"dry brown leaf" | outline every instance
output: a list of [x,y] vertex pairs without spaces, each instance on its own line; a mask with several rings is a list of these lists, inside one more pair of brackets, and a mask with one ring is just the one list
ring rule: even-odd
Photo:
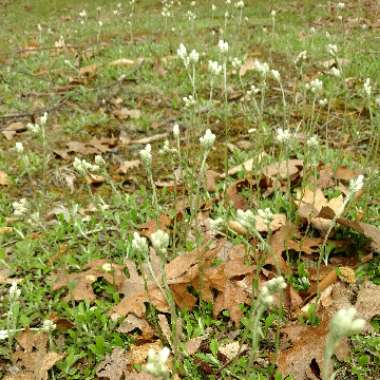
[[143,145],[158,141],[165,139],[168,135],[168,133],[162,133],[154,135],[145,137],[138,139],[133,140],[129,143],[134,144],[141,144]]
[[298,208],[298,212],[301,217],[311,222],[314,227],[319,230],[325,232],[329,229],[331,225],[331,221],[327,218],[322,218],[320,212],[324,207],[328,207],[335,211],[333,213],[341,214],[343,211],[344,199],[342,195],[341,195],[328,201],[324,195],[321,189],[318,188],[314,190],[308,189],[310,188],[305,188],[302,194],[299,191],[298,198],[296,202]]
[[169,226],[173,223],[172,222],[169,216],[165,214],[161,214],[158,219],[153,219],[144,224],[139,227],[141,235],[148,237],[149,237],[155,232],[159,229],[166,231],[167,231]]
[[129,314],[123,321],[118,328],[117,331],[123,333],[130,333],[136,329],[140,330],[141,334],[140,338],[146,340],[148,340],[152,338],[154,334],[153,330],[149,324],[145,319],[139,318],[132,314]]
[[73,273],[69,274],[61,272],[55,279],[53,286],[53,290],[58,290],[62,288],[69,288],[68,295],[64,298],[67,300],[73,300],[78,301],[83,300],[94,301],[96,297],[92,288],[92,284],[99,278],[103,278],[118,289],[121,290],[125,282],[124,268],[128,265],[123,265],[113,264],[103,259],[91,261],[85,268],[84,272]]
[[161,342],[158,340],[156,341],[151,343],[147,343],[140,345],[131,345],[130,350],[129,360],[131,365],[142,364],[144,364],[148,356],[148,352],[152,349],[156,351],[161,351],[163,347]]
[[137,109],[132,109],[122,108],[120,109],[114,110],[113,113],[114,116],[121,120],[125,120],[130,118],[133,119],[139,119],[141,116],[141,111]]
[[0,186],[8,186],[10,183],[8,176],[6,173],[0,170]]
[[117,173],[122,174],[127,174],[127,172],[140,166],[141,162],[140,160],[131,160],[129,161],[123,161],[120,165],[117,170]]
[[290,178],[292,180],[296,177],[302,175],[303,164],[303,160],[294,159],[285,160],[277,163],[270,164],[263,168],[263,174],[269,177],[278,177],[284,179]]
[[196,353],[200,349],[201,345],[206,338],[208,337],[202,336],[194,338],[193,338],[187,342],[186,341],[185,347],[186,353],[190,356]]
[[240,67],[239,74],[241,77],[245,76],[245,74],[249,71],[250,71],[254,70],[255,66],[255,59],[251,58],[249,58],[243,63],[244,64]]
[[13,122],[9,124],[1,131],[7,140],[12,140],[15,135],[19,132],[22,132],[26,130],[26,126],[21,122]]
[[355,272],[352,268],[348,267],[340,267],[339,270],[339,278],[343,281],[348,282],[346,283],[352,284],[356,283],[356,277]]
[[[316,327],[308,326],[292,325],[287,327],[282,330],[282,334],[288,338],[283,340],[283,347],[280,352],[277,362],[278,368],[283,376],[291,375],[296,380],[315,379],[319,379],[318,373],[322,370],[324,350],[327,338],[328,330],[328,320],[322,322],[320,326]],[[340,357],[345,356],[348,351],[348,343],[347,339],[343,339],[337,348],[338,352],[341,352]],[[290,342],[291,346],[287,348]],[[286,339],[288,342],[285,344]]]
[[79,70],[80,75],[83,76],[91,77],[95,75],[97,70],[97,66],[96,64],[92,64],[84,67],[81,67]]
[[4,380],[29,379],[38,380],[48,380],[48,371],[59,361],[66,355],[55,352],[49,352],[47,348],[48,344],[48,334],[40,331],[36,333],[29,330],[25,330],[16,338],[20,346],[12,355],[13,368],[17,368],[18,372],[14,375],[9,374],[4,377]]
[[362,286],[359,291],[357,298],[356,304],[355,306],[360,316],[368,321],[369,321],[375,316],[380,314],[380,285],[376,285],[370,282],[365,282]]
[[112,353],[109,355],[97,366],[96,373],[99,378],[106,378],[110,380],[120,380],[126,377],[129,372],[128,368],[129,360],[129,354],[123,349],[118,347],[113,349]]

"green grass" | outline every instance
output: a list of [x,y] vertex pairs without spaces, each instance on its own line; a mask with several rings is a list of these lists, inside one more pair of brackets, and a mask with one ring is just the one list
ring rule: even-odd
[[[377,80],[380,64],[374,53],[378,46],[377,30],[347,22],[342,25],[331,12],[327,1],[258,1],[243,10],[248,20],[238,25],[239,11],[230,6],[229,11],[233,16],[223,34],[226,6],[223,1],[214,1],[218,8],[212,16],[210,2],[200,2],[193,8],[185,1],[173,7],[174,16],[164,22],[159,1],[142,0],[136,3],[132,21],[130,2],[124,2],[119,10],[117,1],[22,0],[5,1],[0,10],[0,131],[12,122],[35,123],[46,109],[49,115],[46,131],[46,152],[39,138],[27,130],[8,140],[0,136],[0,170],[9,174],[10,186],[0,188],[0,227],[12,227],[12,232],[0,233],[0,265],[9,271],[9,277],[21,279],[17,329],[38,328],[48,318],[65,322],[49,335],[49,350],[66,353],[49,373],[51,379],[96,379],[96,368],[115,347],[127,348],[138,341],[137,334],[117,332],[118,322],[111,320],[108,313],[122,298],[115,286],[99,279],[92,285],[97,297],[95,303],[64,301],[67,290],[53,291],[54,276],[58,271],[79,272],[91,261],[103,258],[122,265],[126,257],[139,263],[145,260],[132,249],[133,232],[141,225],[163,213],[175,215],[174,203],[184,195],[189,200],[199,187],[198,173],[201,157],[199,138],[208,127],[217,135],[216,143],[207,160],[209,168],[223,174],[225,165],[225,124],[229,128],[227,142],[233,144],[228,153],[228,166],[233,167],[251,158],[255,159],[253,173],[241,173],[218,183],[217,194],[223,200],[224,189],[238,178],[257,179],[265,165],[290,157],[329,164],[334,169],[344,166],[365,174],[365,187],[360,199],[350,204],[344,215],[380,227],[380,180],[378,174],[379,152],[369,149],[378,143],[380,114],[375,98],[379,95]],[[184,332],[182,343],[208,333],[200,352],[184,358],[178,369],[183,379],[217,378],[215,374],[226,362],[217,348],[233,340],[250,345],[250,307],[242,305],[243,317],[240,326],[234,326],[226,310],[217,317],[212,314],[212,304],[202,301],[191,311],[177,310]],[[302,134],[289,151],[275,143],[275,130],[283,125],[282,97],[278,84],[270,77],[262,118],[256,116],[253,104],[240,101],[252,85],[260,86],[260,77],[252,70],[240,79],[237,74],[228,73],[228,91],[237,98],[224,103],[222,75],[215,81],[213,106],[209,104],[210,78],[207,68],[208,59],[222,60],[216,44],[224,37],[230,45],[229,58],[257,58],[280,71],[287,101],[287,127]],[[116,170],[121,161],[136,159],[144,144],[134,144],[133,140],[161,133],[171,134],[174,122],[181,126],[183,161],[187,192],[176,194],[168,188],[158,189],[160,210],[152,208],[152,193],[143,165],[121,176]],[[260,359],[250,368],[249,355],[242,355],[218,374],[225,379],[283,379],[275,364],[274,356],[278,343],[277,332],[289,322],[280,307],[263,315],[263,337],[260,343]],[[119,137],[126,140],[103,154],[111,180],[91,189],[73,169],[74,154],[66,162],[53,153],[71,141],[88,141],[94,137]],[[339,378],[378,379],[379,323],[375,317],[373,333],[354,337],[351,358],[337,364]],[[269,197],[247,186],[241,194],[252,209],[269,207],[274,213],[283,212],[291,222],[298,222],[293,187],[286,193],[277,188]],[[185,108],[182,98],[192,93],[191,83],[175,51],[181,42],[202,54],[196,73],[198,102],[194,110]],[[188,238],[184,236],[190,217],[185,211],[177,226],[178,233],[169,251],[171,258],[200,246],[204,238],[197,227]],[[153,178],[162,181],[173,178],[174,155],[158,155],[164,139],[153,143]],[[343,68],[345,82],[328,74],[321,64],[331,58],[325,49],[328,43],[339,45],[338,57],[349,60]],[[312,94],[301,100],[305,83],[318,77],[324,81],[324,97],[329,98],[329,107],[312,109]],[[236,208],[213,199],[201,188],[201,203],[210,202],[210,217],[235,218]],[[375,21],[375,3],[367,9],[360,1],[342,11],[344,21],[358,16],[369,25]],[[357,268],[358,287],[365,279],[380,282],[379,259],[375,252],[373,260]],[[0,283],[0,330],[7,328],[6,316],[9,308],[8,285]],[[15,341],[0,347],[0,378],[8,372]],[[350,230],[340,229],[336,237],[353,240],[353,250],[365,255],[363,238]],[[125,108],[141,110],[142,116],[136,119],[119,120],[113,113],[119,100]],[[287,279],[295,288],[306,272],[302,258],[294,257],[293,262],[295,270]],[[29,211],[20,218],[14,217],[12,203],[22,198],[29,200]],[[302,140],[316,133],[321,141],[317,156],[313,156]],[[304,49],[309,53],[301,77],[294,63],[295,57]],[[372,78],[373,95],[369,104],[362,93],[365,78]],[[307,186],[315,174],[316,165],[306,165],[302,186]],[[157,310],[150,306],[146,315],[155,330],[159,331]],[[233,244],[253,244],[228,230],[225,237]],[[26,165],[14,149],[16,141],[22,142],[29,161]],[[88,78],[80,75],[79,69],[93,64],[97,66],[96,73]],[[135,60],[136,64],[117,67],[109,64],[120,58]],[[61,173],[77,177],[72,192]],[[193,24],[187,20],[186,12],[190,9],[198,15]],[[53,48],[62,35],[67,46],[62,49]],[[324,193],[330,198],[340,195],[336,188]],[[272,8],[277,12],[274,32],[270,13]],[[84,9],[88,15],[82,24],[78,13]],[[47,215],[60,206],[65,214]],[[93,163],[94,155],[77,155]],[[250,148],[237,148],[243,140]],[[261,162],[258,157],[262,151],[266,153]],[[256,127],[256,134],[247,132]],[[132,34],[128,20],[133,22]]]

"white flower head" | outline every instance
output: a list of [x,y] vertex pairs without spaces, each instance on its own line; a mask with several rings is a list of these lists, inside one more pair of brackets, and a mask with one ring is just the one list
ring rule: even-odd
[[212,133],[210,129],[207,129],[204,135],[199,139],[201,144],[203,148],[207,149],[211,149],[211,148],[214,144],[216,137],[216,135]]
[[227,54],[229,49],[229,45],[227,41],[221,39],[218,43],[218,47],[221,53],[223,54]]
[[28,211],[29,209],[29,205],[28,201],[24,198],[23,198],[18,201],[14,201],[12,204],[14,211],[13,215],[17,217],[25,215]]
[[79,174],[84,175],[89,172],[95,172],[99,170],[100,169],[98,165],[94,164],[92,164],[84,159],[82,159],[82,160],[77,157],[76,156],[73,162],[73,166],[74,168]]
[[211,74],[216,76],[220,74],[221,73],[223,68],[221,64],[220,64],[216,61],[209,60],[208,63],[208,69]]
[[341,2],[338,2],[336,6],[338,8],[336,9],[343,10],[345,7],[345,3]]
[[194,63],[197,63],[199,60],[199,53],[194,49],[190,52],[189,57],[190,61]]
[[323,82],[319,79],[317,78],[311,81],[311,82],[306,84],[306,88],[310,90],[312,93],[317,94],[321,93],[323,90]]
[[180,129],[178,124],[174,124],[173,127],[172,132],[173,130],[173,135],[177,138],[180,134]]
[[314,135],[312,136],[308,139],[306,143],[309,148],[315,148],[319,147],[319,141],[318,136]]
[[234,4],[235,8],[240,9],[244,8],[245,4],[244,5],[244,1],[240,0],[241,1],[238,1]]
[[215,233],[219,232],[223,227],[225,224],[224,219],[220,217],[216,219],[209,219],[210,229]]
[[182,43],[180,43],[178,50],[177,48],[177,53],[178,57],[182,59],[183,60],[185,60],[187,57],[187,50],[184,44]]
[[276,10],[272,10],[271,13],[271,17],[274,18],[276,17]]
[[65,41],[63,37],[64,36],[60,36],[59,40],[55,41],[54,46],[56,47],[54,48],[60,49],[65,47]]
[[43,331],[50,332],[56,329],[56,325],[52,320],[48,319],[43,321],[41,329]]
[[27,125],[27,129],[31,131],[32,133],[37,135],[38,134],[40,133],[41,129],[40,125],[39,124],[35,124],[29,123]]
[[303,51],[301,51],[297,56],[295,60],[295,64],[304,63],[302,62],[306,61],[307,57],[307,51],[305,50]]
[[364,184],[364,177],[363,175],[359,175],[359,176],[355,178],[350,180],[349,187],[350,192],[352,193],[356,193],[360,191],[363,188]]
[[332,319],[330,324],[331,334],[332,334],[339,338],[340,337],[348,336],[356,334],[363,330],[365,326],[365,319],[355,319],[357,312],[355,308],[352,307],[347,309],[342,309],[337,312]]
[[159,229],[150,236],[151,241],[153,246],[156,250],[158,252],[165,252],[167,249],[169,245],[169,235],[165,232]]
[[339,68],[333,67],[329,70],[329,74],[333,76],[338,78],[341,77],[341,72]]
[[371,82],[370,78],[367,78],[364,83],[363,88],[364,92],[367,97],[370,97],[372,93],[372,89]]
[[282,81],[281,80],[281,76],[279,71],[272,69],[271,72],[272,77],[278,82]]
[[94,159],[96,166],[97,164],[100,168],[101,167],[106,165],[106,163],[102,156],[100,155],[96,155],[95,157],[95,161]]
[[20,154],[23,153],[24,149],[24,147],[22,143],[20,142],[16,142],[15,147],[16,152]]
[[168,375],[169,371],[167,364],[168,359],[170,355],[170,350],[168,347],[164,347],[161,351],[157,352],[157,351],[151,348],[148,352],[148,356],[147,363],[144,367],[144,370],[155,377],[160,378]]
[[326,98],[322,98],[324,99],[320,99],[318,102],[321,107],[325,107],[328,103],[328,99]]
[[87,17],[87,13],[86,10],[82,10],[79,14],[80,17],[83,18]]
[[255,226],[256,224],[256,220],[255,216],[251,210],[248,210],[244,211],[238,208],[236,216],[238,222],[244,227],[248,229],[249,229]]
[[376,97],[375,101],[376,105],[380,108],[380,96]]
[[326,49],[329,55],[334,56],[332,57],[336,57],[338,52],[338,48],[337,45],[333,44],[328,44],[326,47]]
[[0,341],[3,340],[8,339],[9,335],[9,334],[8,330],[0,330]]
[[137,232],[134,232],[133,237],[132,244],[132,248],[137,252],[141,254],[147,254],[149,250],[147,240],[145,237],[141,237]]
[[259,209],[257,212],[258,215],[263,219],[265,224],[270,225],[273,220],[274,216],[270,208],[267,208],[263,209]]
[[265,77],[268,73],[270,69],[268,63],[264,62],[262,62],[256,59],[254,62],[253,66],[254,70],[255,70],[261,75]]
[[151,145],[149,144],[147,144],[144,149],[140,150],[139,154],[141,159],[145,165],[150,166],[152,162]]
[[212,4],[211,7],[212,12],[215,12],[217,8],[215,4]]
[[191,95],[183,97],[183,100],[185,104],[186,109],[187,108],[189,108],[195,105],[196,103],[196,101],[192,95]]
[[9,295],[10,299],[14,301],[18,299],[19,298],[21,294],[21,290],[19,289],[16,281],[12,281],[11,287],[9,289]]
[[240,69],[240,68],[242,65],[242,60],[240,58],[236,57],[235,56],[232,60],[232,66],[235,70]]
[[289,142],[292,137],[292,133],[288,129],[278,128],[276,131],[276,141],[282,144]]

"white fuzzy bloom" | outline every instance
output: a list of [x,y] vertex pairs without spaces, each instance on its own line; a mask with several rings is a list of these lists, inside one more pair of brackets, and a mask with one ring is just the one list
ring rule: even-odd
[[257,212],[258,215],[263,219],[265,224],[268,225],[270,225],[273,220],[274,216],[270,208],[266,208],[264,209],[259,209]]
[[19,153],[23,153],[24,149],[24,147],[22,143],[20,142],[16,142],[15,147],[16,152]]
[[279,71],[272,69],[271,72],[272,77],[277,81],[280,82],[281,80],[281,76]]
[[151,146],[150,144],[147,144],[144,149],[140,150],[139,154],[141,159],[145,165],[150,166],[152,161]]
[[215,4],[212,4],[211,7],[211,9],[213,12],[216,11],[217,8]]
[[338,78],[341,77],[341,72],[339,68],[333,67],[332,67],[329,72],[329,74],[333,76]]
[[242,60],[240,58],[236,57],[235,56],[232,60],[232,66],[235,70],[240,69],[240,68],[242,65]]
[[221,64],[220,64],[216,61],[209,60],[208,63],[208,69],[211,74],[216,76],[220,74],[221,73],[223,68]]
[[83,159],[82,160],[77,157],[75,157],[73,164],[74,169],[80,174],[84,175],[88,172],[95,172],[99,170],[100,169],[98,165],[94,165]]
[[229,45],[227,41],[223,40],[219,40],[218,45],[218,47],[221,53],[223,54],[227,54],[229,49]]
[[215,233],[219,232],[225,224],[224,219],[220,217],[216,219],[209,219],[210,229]]
[[173,127],[173,135],[177,138],[180,134],[180,129],[178,124],[174,124]]
[[6,330],[0,330],[0,341],[3,340],[8,339],[9,335],[8,331]]
[[27,129],[29,130],[34,134],[39,134],[40,130],[41,130],[40,125],[36,124],[28,123],[27,125]]
[[9,289],[9,296],[11,300],[15,301],[19,298],[21,294],[21,290],[19,289],[16,281],[12,281],[11,287]]
[[375,101],[376,105],[380,108],[380,96],[376,98]]
[[156,250],[158,252],[165,252],[167,248],[169,245],[169,235],[165,232],[161,230],[157,230],[157,231],[153,233],[150,237],[153,246]]
[[98,23],[99,27],[101,28],[103,25],[103,21],[99,20]]
[[24,198],[23,198],[18,201],[13,202],[12,205],[14,210],[13,215],[18,217],[21,216],[25,215],[28,211],[29,207],[29,205],[28,201]]
[[216,137],[216,135],[212,133],[210,129],[207,129],[205,133],[199,140],[203,148],[207,149],[211,149],[211,148],[214,144]]
[[112,270],[112,264],[110,263],[104,263],[102,266],[102,270],[105,272],[111,272]]
[[255,227],[256,223],[255,220],[255,216],[251,210],[248,210],[244,211],[238,208],[236,216],[238,222],[244,227],[248,229]]
[[164,347],[161,351],[158,352],[151,348],[148,352],[148,356],[147,363],[144,367],[144,370],[155,377],[160,378],[167,376],[169,372],[169,369],[167,365],[167,362],[170,355],[170,350],[168,347]]
[[46,319],[48,320],[44,320],[42,324],[41,330],[44,331],[48,332],[52,331],[56,329],[56,325],[52,320]]
[[86,10],[82,10],[79,14],[80,17],[83,18],[87,17],[87,13]]
[[96,165],[99,165],[97,166],[101,167],[106,165],[106,163],[102,156],[100,155],[96,155],[94,160]]
[[271,12],[271,17],[274,18],[276,17],[276,12],[277,11],[273,10]]
[[363,175],[359,175],[359,176],[355,178],[350,180],[349,187],[350,192],[352,193],[356,193],[360,191],[363,188],[364,184],[364,177]]
[[190,52],[189,57],[190,61],[194,63],[197,63],[199,60],[199,53],[195,50],[194,49]]
[[195,105],[196,103],[196,101],[192,95],[188,95],[190,96],[185,97],[187,96],[183,97],[184,104],[185,102],[185,107],[188,108]]
[[46,112],[40,117],[39,122],[41,126],[42,126],[46,125],[48,118],[48,113]]
[[238,1],[234,4],[235,8],[240,9],[244,8],[245,4],[244,5],[244,1],[240,0],[241,1]]
[[319,102],[318,102],[321,107],[325,107],[328,103],[328,99],[326,98],[322,98],[324,99],[320,99]]
[[187,50],[184,44],[182,43],[180,43],[178,50],[177,48],[177,53],[178,57],[182,59],[183,60],[185,60],[187,57]]
[[254,62],[253,66],[254,70],[256,70],[260,75],[265,76],[267,75],[270,69],[268,63],[264,62],[262,62],[256,59]]
[[311,81],[311,82],[306,84],[306,88],[310,90],[312,93],[317,94],[322,92],[323,90],[323,82],[319,79],[317,78]]
[[301,63],[305,61],[307,58],[307,51],[305,50],[303,51],[301,51],[297,56],[295,60],[295,64],[297,64],[301,62]]
[[187,16],[189,21],[194,21],[196,18],[196,14],[193,12],[189,10],[187,13]]
[[336,6],[337,8],[338,9],[343,10],[345,7],[345,3],[341,2],[338,2]]
[[132,248],[137,252],[141,254],[147,254],[149,250],[147,240],[145,237],[141,237],[137,232],[134,232],[133,237],[132,244]]
[[342,309],[337,312],[332,319],[330,325],[330,333],[338,339],[345,336],[350,336],[359,333],[365,326],[365,319],[355,319],[357,312],[355,308],[352,307],[347,309]]
[[265,305],[270,305],[273,303],[274,299],[273,295],[286,288],[287,286],[286,282],[282,276],[279,276],[268,281],[261,287],[259,297],[260,301]]
[[283,144],[288,142],[291,139],[292,135],[290,131],[288,129],[278,128],[276,131],[276,141]]
[[312,136],[308,139],[306,143],[308,147],[313,148],[317,148],[319,145],[319,140],[317,136],[315,135]]
[[367,78],[364,83],[363,87],[365,95],[368,97],[370,97],[372,93],[372,89],[371,82],[370,78]]
[[65,41],[63,37],[64,36],[60,36],[59,40],[55,41],[54,45],[56,49],[57,48],[64,48],[65,46]]
[[338,48],[337,45],[333,44],[328,44],[326,47],[326,49],[328,53],[329,54],[334,57],[336,56],[338,52]]

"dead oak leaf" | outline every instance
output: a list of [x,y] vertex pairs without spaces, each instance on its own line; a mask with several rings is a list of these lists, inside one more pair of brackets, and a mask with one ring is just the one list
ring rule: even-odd
[[8,186],[10,183],[8,175],[4,172],[0,170],[0,186]]
[[380,285],[376,285],[367,281],[360,289],[357,298],[356,304],[355,306],[360,316],[368,321],[369,321],[375,316],[380,314]]
[[78,301],[83,300],[87,300],[91,302],[95,300],[96,296],[92,288],[92,284],[99,278],[102,278],[120,290],[124,283],[125,276],[124,271],[125,265],[121,265],[110,263],[106,260],[101,259],[90,262],[84,269],[84,271],[75,273],[69,273],[60,272],[56,277],[53,286],[53,290],[58,290],[64,288],[69,288],[69,291],[65,299]]
[[[318,327],[294,325],[285,327],[282,331],[283,338],[282,347],[277,361],[277,365],[279,370],[283,376],[287,376],[291,375],[294,380],[319,379],[318,375],[323,367],[323,361],[324,349],[326,344],[329,324],[328,320],[324,320]],[[347,339],[343,339],[340,343],[337,349],[338,356],[345,357],[348,351],[348,343]]]
[[132,169],[134,169],[140,166],[141,162],[140,160],[132,160],[128,161],[123,161],[119,166],[117,170],[117,173],[120,174],[126,174]]
[[4,380],[16,380],[23,379],[44,380],[48,380],[48,371],[60,360],[66,355],[55,352],[49,352],[47,348],[48,344],[48,334],[40,331],[36,333],[30,330],[26,330],[19,335],[17,339],[20,346],[21,347],[12,354],[12,360],[14,367],[18,368],[18,373],[14,375],[9,374],[5,376]]

